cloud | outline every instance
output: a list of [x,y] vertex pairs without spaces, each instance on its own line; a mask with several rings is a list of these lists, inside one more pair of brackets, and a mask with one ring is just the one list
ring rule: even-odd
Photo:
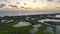
[[30,7],[26,7],[25,9],[32,9]]
[[27,9],[32,9],[29,7],[19,6],[22,8]]
[[17,2],[15,3],[19,4],[21,3]]
[[18,8],[17,5],[7,5],[13,8]]
[[53,0],[46,0],[49,2],[53,2]]
[[25,2],[24,5],[27,5]]
[[60,4],[60,0],[58,1]]
[[0,4],[0,8],[6,7],[5,6],[5,4]]
[[60,10],[44,10],[40,11],[42,10],[38,11],[40,10],[36,11],[32,11],[22,10],[17,10],[5,9],[0,9],[0,16],[8,16],[6,15],[11,16],[15,16],[20,15],[18,16],[23,15],[28,15],[39,14],[48,14],[53,13],[51,14],[56,13],[60,13]]
[[56,7],[54,8],[59,8],[60,10],[60,7]]
[[34,3],[38,1],[34,0],[33,0]]
[[21,8],[26,8],[23,6],[21,6]]
[[48,0],[46,1],[51,2],[60,3],[60,0]]

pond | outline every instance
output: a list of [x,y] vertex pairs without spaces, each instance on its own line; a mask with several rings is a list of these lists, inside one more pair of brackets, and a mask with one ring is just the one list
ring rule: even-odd
[[60,26],[56,26],[56,34],[60,34]]
[[[60,34],[60,26],[56,26],[56,34]],[[51,27],[48,27],[46,31],[44,32],[49,32],[53,33],[52,29],[53,30]]]
[[32,24],[28,22],[20,22],[12,26],[15,27],[17,27],[28,26]]

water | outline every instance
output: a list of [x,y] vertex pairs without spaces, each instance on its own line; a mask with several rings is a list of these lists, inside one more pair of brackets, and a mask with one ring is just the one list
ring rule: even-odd
[[[60,34],[60,26],[56,26],[56,34]],[[53,29],[49,27],[48,27],[46,31],[44,32],[49,32],[53,33],[52,29],[53,31]]]
[[48,32],[52,34],[53,34],[53,28],[51,27],[47,27],[46,31],[45,29],[44,32]]
[[32,34],[36,33],[37,32],[39,27],[43,25],[40,24],[36,24],[31,27],[33,27],[29,32]]
[[13,25],[13,27],[17,27],[28,26],[32,24],[28,22],[27,22],[20,22],[17,24]]
[[60,26],[56,26],[56,34],[60,34]]

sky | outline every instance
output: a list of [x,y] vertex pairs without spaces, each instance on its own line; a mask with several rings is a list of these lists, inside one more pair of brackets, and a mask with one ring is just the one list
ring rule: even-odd
[[29,15],[30,14],[40,14],[41,12],[44,13],[49,13],[47,12],[51,13],[49,12],[53,13],[54,11],[54,13],[58,12],[59,14],[60,10],[60,0],[0,0],[0,16],[11,15],[21,15],[25,14]]

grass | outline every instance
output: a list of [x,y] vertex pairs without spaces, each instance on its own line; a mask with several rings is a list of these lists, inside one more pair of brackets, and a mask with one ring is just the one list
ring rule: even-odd
[[0,34],[10,34],[14,33],[18,34],[16,33],[23,34],[31,34],[28,32],[32,27],[33,26],[29,26],[21,27],[12,27],[12,25],[16,24],[21,21],[17,20],[15,21],[13,21],[11,22],[0,26]]
[[56,34],[56,28],[53,28],[53,30],[54,34]]
[[50,34],[52,33],[44,32],[45,28],[46,30],[48,26],[46,25],[44,25],[38,28],[39,30],[34,34]]
[[37,20],[32,20],[30,17],[29,19],[24,21],[31,23],[33,25],[38,24]]
[[29,30],[33,28],[32,26],[33,25],[37,24],[41,24],[42,26],[38,28],[39,30],[34,34],[50,34],[52,33],[44,32],[45,29],[47,29],[47,27],[51,27],[55,29],[53,29],[54,34],[56,34],[56,28],[45,24],[37,21],[38,20],[32,20],[30,17],[29,19],[24,21],[31,23],[32,25],[28,26],[20,27],[12,27],[12,25],[14,25],[18,23],[19,21],[20,23],[20,20],[16,20],[8,23],[6,24],[0,25],[0,34],[32,34],[28,32],[30,31]]

